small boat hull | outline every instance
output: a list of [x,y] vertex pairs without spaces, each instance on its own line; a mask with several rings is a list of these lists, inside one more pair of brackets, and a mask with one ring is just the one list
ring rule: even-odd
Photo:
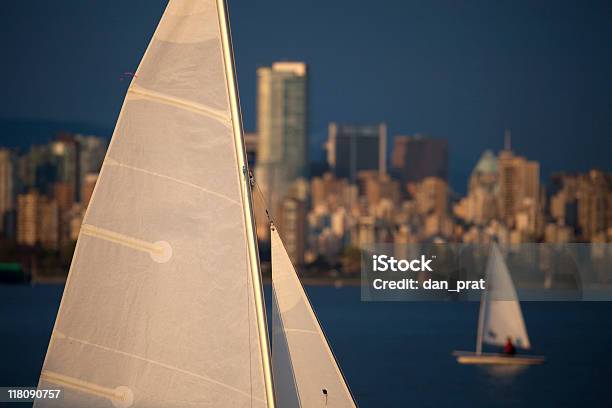
[[461,351],[452,353],[457,358],[457,362],[461,364],[476,365],[537,365],[542,364],[546,359],[542,356],[528,356],[524,355],[518,356],[510,356],[502,354],[488,353],[477,354],[473,352],[459,352]]

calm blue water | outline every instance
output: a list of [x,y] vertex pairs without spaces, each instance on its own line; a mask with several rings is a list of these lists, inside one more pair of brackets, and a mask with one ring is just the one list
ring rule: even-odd
[[[477,303],[361,303],[359,288],[309,287],[308,292],[351,388],[360,407],[523,407],[612,406],[609,389],[612,379],[612,303],[588,303],[530,302],[522,305],[535,353],[547,355],[548,360],[544,365],[526,368],[520,371],[501,371],[458,365],[450,355],[453,349],[473,350],[478,308]],[[0,386],[36,385],[62,290],[61,286],[0,286]]]

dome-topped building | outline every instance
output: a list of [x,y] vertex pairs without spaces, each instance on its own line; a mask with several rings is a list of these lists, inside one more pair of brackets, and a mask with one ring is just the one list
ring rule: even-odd
[[493,192],[497,189],[498,171],[498,157],[490,150],[486,150],[479,159],[471,174],[469,185],[469,190],[472,191],[476,189],[483,189],[486,191]]
[[498,160],[495,154],[490,150],[486,150],[481,156],[472,172],[472,176],[476,173],[485,174],[497,174],[498,170]]
[[455,206],[454,211],[457,216],[469,223],[482,226],[495,218],[497,211],[497,205],[496,194],[499,190],[498,183],[498,157],[490,150],[486,150],[479,159],[471,174],[468,189],[468,194]]

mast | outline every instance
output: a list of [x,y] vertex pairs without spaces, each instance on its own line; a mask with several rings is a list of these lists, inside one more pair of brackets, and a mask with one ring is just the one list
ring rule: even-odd
[[242,171],[241,193],[243,198],[243,209],[245,220],[251,277],[256,308],[257,325],[260,343],[261,358],[262,362],[267,403],[269,408],[274,408],[275,404],[270,357],[270,351],[263,294],[255,224],[251,191],[243,134],[242,121],[236,77],[233,50],[231,38],[229,17],[225,0],[216,0],[220,23],[225,68],[235,142],[236,154],[238,165]]
[[483,334],[484,330],[484,322],[486,298],[486,289],[481,296],[479,312],[478,327],[477,331],[476,350],[476,355],[481,355],[482,353]]
[[[487,290],[489,289],[485,289],[482,293],[480,302],[479,313],[478,326],[477,330],[476,351],[477,356],[482,354],[482,349],[484,329],[485,313]],[[489,276],[489,260],[487,260],[487,266],[485,270],[485,279],[488,280]],[[489,251],[489,259],[491,256],[491,251]]]

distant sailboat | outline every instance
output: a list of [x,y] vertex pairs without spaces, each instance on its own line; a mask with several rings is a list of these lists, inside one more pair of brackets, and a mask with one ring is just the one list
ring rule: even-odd
[[497,244],[493,244],[487,261],[486,272],[487,289],[483,294],[481,301],[477,335],[476,353],[456,351],[452,353],[457,357],[457,361],[462,364],[503,364],[524,365],[541,364],[545,358],[538,356],[510,356],[502,354],[482,352],[483,343],[495,346],[502,347],[509,337],[517,348],[530,349],[531,345],[528,336],[517,295],[509,271]]
[[355,404],[302,285],[286,251],[276,228],[272,224],[271,229],[272,257],[273,317],[272,339],[273,347],[273,367],[277,403],[281,407],[323,407],[346,408],[355,407]]
[[[274,386],[252,204],[228,19],[224,0],[170,0],[129,88],[82,227],[39,381],[40,389],[62,389],[62,400],[38,399],[34,407],[92,408],[117,407],[275,407]],[[336,401],[336,383],[326,377],[330,401]],[[306,382],[297,383],[302,401],[309,401]],[[294,341],[289,342],[291,357],[310,352],[310,348],[294,350]],[[279,382],[292,372],[278,372]],[[313,343],[313,353],[318,353],[321,343]]]

